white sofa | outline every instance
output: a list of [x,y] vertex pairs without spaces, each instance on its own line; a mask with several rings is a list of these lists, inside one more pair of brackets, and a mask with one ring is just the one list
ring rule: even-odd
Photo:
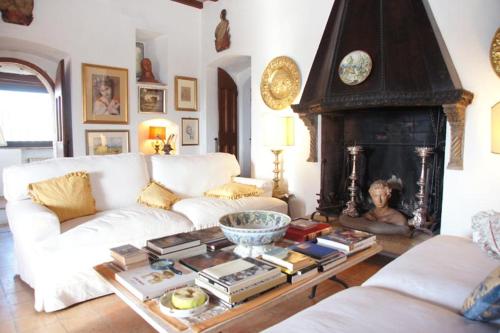
[[[283,201],[270,197],[271,182],[237,177],[241,170],[233,154],[216,153],[199,156],[153,156],[150,161],[140,154],[128,154],[57,159],[9,167],[3,171],[4,191],[7,202],[6,210],[10,228],[13,236],[18,269],[21,279],[35,289],[35,310],[40,311],[55,311],[76,303],[111,293],[109,289],[95,273],[91,267],[110,259],[109,248],[128,243],[143,247],[148,239],[217,225],[219,217],[227,213],[250,209],[262,209],[287,213],[287,205]],[[82,217],[60,223],[56,215],[45,207],[34,203],[29,199],[27,189],[29,183],[60,176],[73,171],[89,171],[92,190],[98,212],[94,215]],[[136,203],[138,195],[150,180],[150,176],[183,198],[170,211],[145,207]],[[265,191],[263,196],[231,200],[208,198],[202,197],[205,191],[229,182],[232,178],[237,182],[253,183]]]
[[354,333],[379,332],[386,333],[411,332],[467,333],[498,332],[498,326],[469,320],[460,315],[460,310],[465,299],[486,276],[499,265],[499,261],[491,258],[469,239],[455,236],[436,236],[412,249],[387,265],[369,279],[360,287],[353,287],[333,295],[266,330],[267,333],[276,332],[331,332]]

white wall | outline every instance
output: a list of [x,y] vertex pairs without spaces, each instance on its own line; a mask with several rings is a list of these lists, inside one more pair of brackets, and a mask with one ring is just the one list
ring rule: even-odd
[[[500,210],[500,200],[496,194],[500,186],[500,156],[490,154],[490,107],[500,100],[500,80],[493,72],[488,57],[491,40],[500,20],[500,0],[431,0],[431,7],[464,87],[475,94],[474,102],[467,110],[464,171],[445,171],[443,212],[442,217],[442,234],[467,234],[471,216],[479,210],[486,209]],[[307,78],[334,0],[317,0],[313,2],[306,0],[230,0],[221,0],[215,3],[206,2],[202,17],[202,68],[222,56],[244,54],[252,57],[252,159],[254,176],[272,179],[272,158],[270,150],[262,144],[263,115],[272,111],[264,104],[260,95],[260,78],[268,62],[276,56],[286,55],[296,60],[302,75],[302,89]],[[314,211],[320,186],[320,164],[306,162],[309,148],[309,138],[307,130],[300,120],[296,123],[296,145],[284,153],[284,177],[288,180],[290,192],[296,195],[293,211],[300,215]],[[227,11],[227,18],[230,22],[231,36],[231,49],[216,54],[213,44],[213,32],[219,20],[219,13],[224,7]],[[289,114],[291,109],[278,112]],[[300,95],[294,102],[299,103]]]
[[[155,50],[154,58],[162,57],[162,67],[152,69],[168,86],[168,113],[165,117],[180,126],[182,117],[199,117],[204,111],[202,107],[199,112],[182,112],[174,111],[174,76],[179,75],[200,78],[200,34],[201,14],[199,10],[170,1],[160,0],[88,0],[84,1],[74,0],[36,0],[33,23],[28,27],[0,22],[0,38],[9,38],[19,40],[17,44],[24,45],[30,42],[49,46],[68,56],[70,73],[74,151],[75,155],[85,155],[85,129],[130,129],[131,151],[138,151],[139,144],[137,134],[139,124],[153,116],[138,115],[137,110],[137,87],[135,83],[135,52],[136,30],[149,31],[167,40],[161,50]],[[128,68],[129,125],[83,124],[81,67],[85,63]],[[199,153],[199,146],[189,146],[183,147],[178,143],[180,153]],[[17,51],[15,42],[8,45],[1,43],[0,48],[4,54]],[[49,73],[53,72],[53,68],[45,68]]]

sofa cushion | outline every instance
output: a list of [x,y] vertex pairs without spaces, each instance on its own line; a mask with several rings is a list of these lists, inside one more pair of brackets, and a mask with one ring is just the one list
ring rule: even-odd
[[498,261],[489,257],[475,244],[468,238],[441,235],[432,238],[418,245],[387,265],[365,282],[363,286],[381,287],[393,290],[440,305],[459,313],[465,299],[487,274],[498,266]]
[[219,198],[226,199],[234,200],[239,198],[253,196],[257,196],[263,193],[264,191],[259,189],[254,185],[250,185],[231,182],[217,187],[208,191],[203,194],[207,197]]
[[177,233],[190,231],[194,229],[192,223],[183,216],[171,211],[146,207],[136,204],[126,208],[101,212],[94,215],[71,220],[61,225],[62,233],[58,236],[37,244],[33,244],[32,256],[29,263],[20,261],[20,265],[34,265],[35,308],[39,311],[54,311],[83,300],[99,296],[104,292],[109,293],[91,267],[103,262],[112,260],[109,249],[120,245],[131,244],[139,248],[146,245],[147,240]]
[[179,200],[180,198],[174,194],[161,184],[152,180],[143,190],[140,194],[137,201],[139,203],[149,207],[155,208],[159,208],[169,210],[173,204]]
[[192,221],[196,229],[212,227],[218,225],[219,218],[226,214],[248,210],[268,210],[287,214],[287,205],[284,201],[270,197],[246,197],[235,200],[221,199],[205,197],[198,198],[192,198],[182,199],[173,205],[172,210],[182,214]]
[[481,212],[472,217],[472,236],[473,242],[477,243],[485,252],[493,258],[500,259],[500,213],[493,211],[489,211],[485,212]]
[[53,178],[35,183],[29,184],[29,194],[35,202],[48,208],[56,214],[60,222],[79,217],[95,214],[95,199],[93,198],[88,174],[84,172],[73,172],[64,176]]
[[268,333],[273,332],[301,333],[306,332],[322,332],[329,333],[333,332],[352,333],[382,332],[387,333],[412,332],[440,332],[469,333],[496,332],[495,328],[485,324],[470,321],[457,314],[435,305],[388,290],[372,287],[353,287],[333,295],[278,324],[264,331]]
[[500,319],[500,266],[487,276],[484,281],[482,281],[465,301],[463,307],[462,311],[465,317],[473,320],[490,321]]
[[159,182],[178,195],[182,197],[196,197],[203,196],[204,192],[226,183],[230,182],[232,177],[240,174],[240,167],[234,155],[225,153],[212,153],[204,155],[154,155],[151,157],[152,179]]
[[139,192],[149,183],[149,177],[143,154],[133,153],[115,155],[93,156],[54,159],[8,167],[3,171],[4,189],[4,195],[8,201],[14,201],[28,199],[28,184],[55,177],[59,177],[71,172],[82,171],[89,173],[93,195],[96,201],[96,210],[114,209],[131,205],[135,203]]

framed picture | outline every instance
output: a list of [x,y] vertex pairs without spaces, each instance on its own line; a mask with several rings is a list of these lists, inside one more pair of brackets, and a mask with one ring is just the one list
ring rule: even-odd
[[124,68],[118,68],[87,64],[82,64],[83,95],[83,101],[84,123],[128,124],[128,70]]
[[167,113],[166,105],[167,93],[167,86],[161,85],[153,85],[139,84],[138,87],[139,105],[138,109],[140,113]]
[[144,54],[145,56],[144,49],[144,43],[140,42],[136,42],[136,78],[138,79],[141,77],[142,73],[141,61],[144,59]]
[[175,79],[175,108],[180,111],[197,111],[197,79],[188,77],[176,76]]
[[199,143],[199,122],[198,118],[182,118],[182,144],[183,146],[192,145],[198,145]]
[[129,152],[129,130],[86,130],[86,155],[101,155],[116,154],[125,153]]

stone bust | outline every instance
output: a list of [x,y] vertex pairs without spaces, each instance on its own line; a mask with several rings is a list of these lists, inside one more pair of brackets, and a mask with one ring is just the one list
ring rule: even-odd
[[148,82],[157,83],[160,82],[156,80],[152,71],[152,64],[150,59],[148,58],[144,58],[141,62],[142,75],[141,76],[139,80],[141,82]]
[[389,207],[389,200],[391,196],[392,191],[387,182],[382,180],[377,180],[371,184],[369,189],[369,193],[375,207],[363,215],[364,218],[370,221],[374,221],[398,225],[407,226],[407,218],[403,214],[398,211],[394,209]]

